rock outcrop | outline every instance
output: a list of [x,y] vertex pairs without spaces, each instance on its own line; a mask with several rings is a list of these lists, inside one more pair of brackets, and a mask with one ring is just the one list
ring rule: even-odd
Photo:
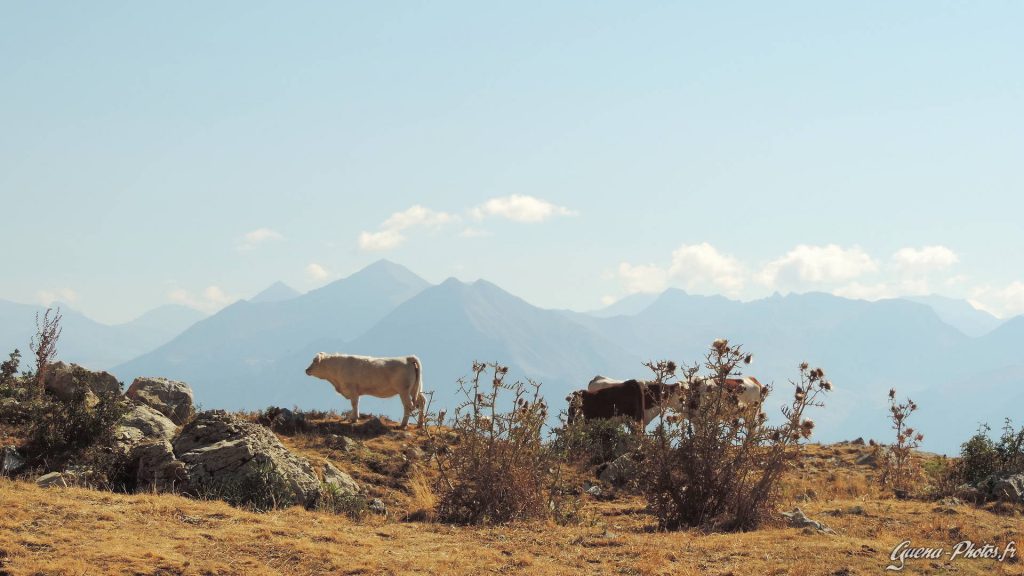
[[196,495],[215,495],[236,503],[257,502],[269,497],[275,506],[293,504],[314,505],[320,495],[320,483],[310,462],[289,452],[271,431],[262,426],[241,420],[221,410],[202,412],[182,429],[172,443],[173,454],[176,460],[181,462],[187,477],[182,486],[184,492]]
[[63,401],[73,401],[79,394],[84,393],[88,404],[95,404],[96,397],[102,395],[120,395],[121,390],[119,381],[110,373],[92,371],[76,364],[66,364],[61,361],[48,366],[44,380],[44,389]]
[[194,399],[192,389],[183,382],[156,377],[141,377],[135,379],[127,391],[126,396],[136,402],[150,407],[161,413],[176,425],[181,425],[188,421],[194,414]]

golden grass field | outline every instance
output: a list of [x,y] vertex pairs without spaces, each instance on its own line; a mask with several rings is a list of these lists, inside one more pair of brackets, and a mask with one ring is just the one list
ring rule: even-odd
[[[38,488],[32,483],[0,479],[0,574],[134,575],[497,574],[733,575],[843,575],[884,574],[891,549],[902,540],[948,549],[961,540],[1001,545],[1020,540],[1024,523],[1020,510],[892,499],[873,486],[871,467],[853,464],[864,448],[852,445],[808,446],[799,466],[787,479],[780,511],[798,505],[811,517],[830,525],[838,534],[808,533],[781,523],[744,534],[661,533],[638,496],[624,495],[605,501],[584,495],[581,522],[564,527],[551,522],[530,522],[498,527],[465,527],[401,519],[431,505],[429,465],[415,465],[402,483],[381,470],[380,462],[401,459],[403,450],[427,440],[424,431],[392,432],[366,440],[358,454],[333,449],[322,435],[282,437],[284,444],[314,460],[326,459],[353,475],[369,494],[384,499],[390,514],[354,521],[340,515],[297,508],[256,514],[218,502],[193,500],[174,495],[124,495],[79,488]],[[1024,562],[950,560],[909,560],[901,574],[1024,575]]]

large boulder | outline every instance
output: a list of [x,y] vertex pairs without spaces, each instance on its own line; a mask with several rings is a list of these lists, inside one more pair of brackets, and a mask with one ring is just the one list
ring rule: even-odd
[[73,401],[80,393],[84,393],[89,403],[94,405],[96,396],[111,395],[120,395],[121,389],[120,384],[116,378],[110,373],[103,371],[98,372],[89,370],[76,364],[66,364],[61,361],[48,366],[44,378],[44,389],[63,401]]
[[135,463],[136,490],[141,491],[172,492],[179,487],[187,483],[188,477],[185,465],[175,457],[171,443],[167,441],[158,441],[140,444],[131,452],[131,461]]
[[119,421],[115,433],[115,437],[118,447],[125,453],[130,452],[133,448],[146,441],[168,441],[173,438],[177,427],[174,423],[161,413],[146,405],[138,404],[132,406]]
[[1024,474],[1004,475],[993,475],[979,483],[978,488],[985,492],[989,499],[1017,503],[1024,503]]
[[184,424],[194,415],[194,399],[192,389],[184,382],[155,377],[141,377],[135,379],[127,391],[126,396],[139,403],[144,404],[156,410],[178,425]]
[[188,477],[183,487],[185,492],[195,495],[220,497],[234,503],[245,503],[262,506],[269,502],[276,506],[292,504],[314,505],[320,496],[320,483],[310,462],[289,452],[271,431],[262,426],[241,420],[220,410],[199,413],[173,440],[173,455],[183,464]]

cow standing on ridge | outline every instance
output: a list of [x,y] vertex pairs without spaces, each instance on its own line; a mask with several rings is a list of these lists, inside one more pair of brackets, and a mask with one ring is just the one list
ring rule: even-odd
[[388,358],[338,354],[327,354],[322,352],[317,354],[305,374],[329,381],[338,393],[350,400],[352,409],[349,421],[355,423],[358,418],[358,403],[360,394],[383,398],[387,398],[398,395],[403,403],[404,413],[400,427],[405,428],[412,412],[419,410],[418,424],[421,428],[424,424],[425,397],[422,392],[422,364],[416,356]]

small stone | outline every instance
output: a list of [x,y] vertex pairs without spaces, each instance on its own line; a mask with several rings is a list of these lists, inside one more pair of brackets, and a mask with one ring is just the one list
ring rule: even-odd
[[37,486],[45,488],[54,487],[59,487],[64,488],[68,487],[68,483],[63,474],[59,472],[52,472],[37,478],[36,483]]
[[25,461],[14,446],[8,446],[0,450],[0,476],[12,476],[22,469],[25,465]]
[[369,509],[372,513],[380,515],[386,515],[387,511],[384,502],[379,498],[375,498],[370,501],[369,505]]

